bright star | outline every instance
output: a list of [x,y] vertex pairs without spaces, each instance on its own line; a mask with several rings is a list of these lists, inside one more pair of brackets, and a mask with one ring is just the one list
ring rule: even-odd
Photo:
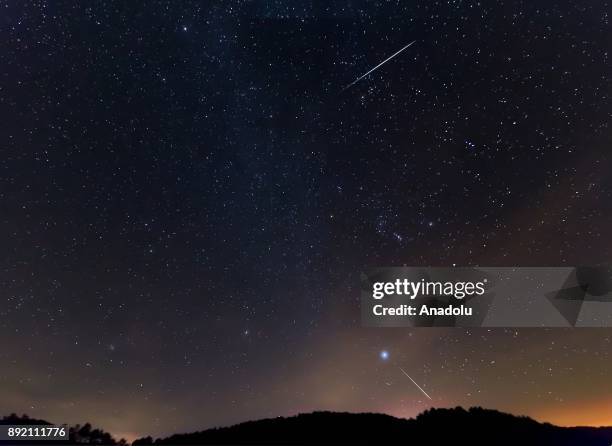
[[385,361],[389,359],[389,352],[386,350],[382,350],[380,353],[380,358],[384,361]]

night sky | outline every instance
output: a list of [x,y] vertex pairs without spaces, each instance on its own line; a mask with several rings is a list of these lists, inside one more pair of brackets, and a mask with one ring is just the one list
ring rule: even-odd
[[[359,272],[370,266],[571,266],[609,262],[612,257],[612,79],[610,5],[602,1],[555,2],[383,1],[294,2],[256,1],[227,3],[163,1],[90,2],[3,0],[0,4],[0,414],[24,413],[58,423],[91,422],[119,436],[161,435],[319,409],[383,412],[408,418],[431,406],[479,405],[564,424],[612,424],[612,329],[362,329],[359,308]],[[347,85],[414,39],[416,43],[347,90]],[[397,370],[401,365],[434,399],[429,401]]]

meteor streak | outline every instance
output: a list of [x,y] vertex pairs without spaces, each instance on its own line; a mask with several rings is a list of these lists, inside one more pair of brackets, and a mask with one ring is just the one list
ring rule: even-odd
[[400,367],[399,367],[403,374],[409,378],[414,384],[425,396],[431,400],[433,399],[416,383],[409,375],[408,375],[406,371]]
[[380,63],[370,70],[342,89],[342,91],[344,91],[348,89],[354,85],[362,79],[370,74],[387,62],[398,55],[417,41],[415,40],[414,40]]

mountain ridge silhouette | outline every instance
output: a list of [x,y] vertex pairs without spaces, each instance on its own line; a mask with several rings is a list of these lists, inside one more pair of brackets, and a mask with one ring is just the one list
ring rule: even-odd
[[474,407],[467,410],[460,407],[448,409],[430,409],[411,419],[396,418],[387,414],[334,412],[320,411],[288,417],[271,418],[241,423],[232,426],[215,428],[184,434],[177,434],[154,440],[150,437],[135,440],[134,445],[311,445],[415,445],[490,445],[513,446],[534,445],[569,446],[612,446],[612,427],[561,427],[546,423],[541,423],[525,416],[517,416],[493,410]]
[[[546,423],[542,423],[525,416],[517,416],[495,410],[474,407],[467,409],[456,407],[452,408],[431,408],[411,419],[397,418],[387,414],[319,411],[287,417],[270,418],[244,422],[231,426],[214,428],[188,433],[176,434],[163,438],[144,437],[134,441],[131,445],[258,445],[382,445],[426,446],[469,445],[529,446],[533,445],[568,446],[612,446],[612,427],[561,427]],[[86,424],[70,427],[70,442],[36,442],[36,444],[72,444],[127,445],[126,440],[115,440],[110,434]],[[13,414],[0,420],[0,424],[50,424],[46,421]],[[24,442],[14,442],[0,441],[0,444],[18,444],[25,446]]]

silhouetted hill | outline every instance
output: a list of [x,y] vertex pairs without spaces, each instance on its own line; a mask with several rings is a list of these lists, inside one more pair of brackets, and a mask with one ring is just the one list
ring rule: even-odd
[[452,409],[430,409],[414,419],[400,419],[386,415],[318,412],[285,418],[267,419],[243,423],[230,427],[218,428],[186,434],[179,434],[153,441],[150,437],[134,441],[134,445],[152,444],[161,445],[257,445],[351,444],[423,446],[430,445],[494,445],[509,446],[540,445],[563,446],[612,446],[612,428],[565,428],[537,422],[527,417],[519,417],[492,410],[477,408],[468,409],[456,408]]
[[31,418],[27,415],[18,416],[17,414],[13,413],[8,416],[3,417],[0,421],[0,425],[49,425],[52,424],[44,420],[34,419],[36,418]]
[[[453,409],[431,409],[412,419],[401,419],[386,415],[366,413],[360,414],[325,412],[317,412],[284,418],[267,419],[243,423],[230,427],[218,428],[186,434],[177,434],[164,439],[153,440],[149,437],[135,441],[134,445],[329,445],[347,445],[462,446],[466,445],[517,446],[545,445],[556,446],[612,446],[612,427],[598,428],[581,427],[567,428],[537,422],[531,419],[480,408],[463,409],[458,407]],[[70,442],[36,442],[36,444],[78,444],[123,445],[123,441],[116,442],[109,433],[94,428],[88,423],[70,427]],[[0,420],[0,424],[37,425],[51,424],[46,421],[13,414]],[[25,442],[0,442],[0,444],[17,444],[25,446]]]

